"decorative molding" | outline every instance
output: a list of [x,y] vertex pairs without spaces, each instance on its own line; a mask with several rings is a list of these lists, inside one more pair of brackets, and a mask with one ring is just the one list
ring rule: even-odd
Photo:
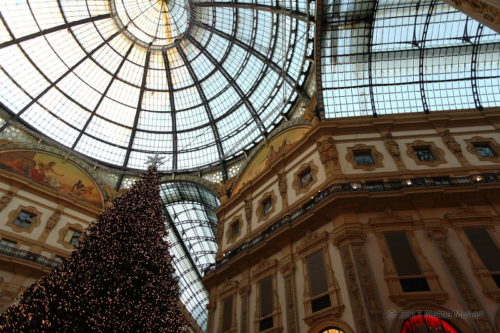
[[71,250],[74,248],[74,245],[66,241],[65,240],[67,233],[71,231],[76,231],[81,232],[81,236],[80,238],[81,240],[84,235],[84,229],[81,225],[76,223],[71,223],[73,224],[68,224],[59,231],[58,238],[57,242],[63,246],[65,248]]
[[343,331],[340,332],[349,333],[355,333],[354,331],[349,325],[342,321],[337,319],[332,318],[328,318],[328,319],[321,320],[313,324],[309,329],[307,333],[312,333],[323,332],[324,329],[330,327],[334,327],[339,329]]
[[[352,147],[348,147],[347,150],[346,160],[351,163],[353,169],[360,169],[366,171],[372,171],[378,168],[382,168],[383,166],[382,159],[383,161],[383,155],[377,151],[375,146],[371,145],[358,144]],[[355,152],[365,151],[370,152],[373,162],[372,164],[368,165],[361,164],[357,164],[355,158]]]
[[273,318],[273,328],[264,331],[267,333],[273,333],[282,332],[283,329],[281,319],[281,307],[279,303],[277,280],[278,259],[262,259],[257,265],[255,269],[252,272],[251,281],[257,284],[256,291],[256,302],[254,320],[254,327],[256,333],[260,332],[258,323],[262,318],[260,315],[260,291],[258,285],[261,280],[269,276],[272,276],[273,292],[273,310],[271,315]]
[[479,219],[485,220],[489,220],[495,216],[491,211],[481,210],[469,206],[465,203],[461,203],[459,208],[450,213],[446,213],[445,216],[446,219],[450,220],[450,222],[454,222],[458,220],[468,220],[475,219],[476,222]]
[[343,266],[345,278],[351,303],[351,308],[353,317],[356,318],[355,323],[355,331],[358,333],[371,333],[369,324],[369,319],[366,314],[361,294],[362,290],[357,278],[357,276],[351,252],[351,244],[345,244],[339,248]]
[[268,259],[262,258],[258,264],[257,264],[252,272],[252,277],[254,281],[258,279],[261,279],[264,275],[268,275],[272,271],[276,272],[278,264],[278,261],[275,259]]
[[12,200],[14,196],[14,194],[12,191],[8,191],[7,193],[0,198],[0,212],[8,206],[8,205]]
[[236,333],[238,325],[237,323],[236,308],[236,298],[238,287],[238,282],[226,279],[222,285],[219,289],[218,295],[219,301],[221,305],[219,313],[218,327],[218,331],[222,332],[224,313],[225,307],[222,302],[228,297],[232,297],[231,322],[231,327],[229,330],[225,330],[224,333]]
[[[20,205],[17,209],[10,212],[8,216],[8,220],[6,224],[8,226],[12,229],[17,232],[24,232],[31,233],[41,222],[41,217],[42,213],[32,206],[26,206]],[[14,224],[14,222],[18,216],[21,212],[21,210],[33,216],[33,220],[28,227],[24,227]]]
[[252,221],[252,202],[251,198],[248,198],[244,200],[244,202],[245,218],[247,222],[247,225],[250,226]]
[[451,134],[450,129],[445,129],[447,130],[442,131],[439,133],[442,138],[443,141],[448,148],[456,157],[461,163],[464,166],[469,166],[470,164],[464,156],[463,153],[462,149],[460,145]]
[[[258,203],[256,212],[259,222],[264,221],[270,217],[274,212],[276,208],[277,202],[277,198],[273,190],[272,191],[266,192],[264,193]],[[268,212],[264,214],[263,210],[263,206],[264,202],[269,199],[271,199],[271,208]]]
[[236,291],[238,288],[238,281],[234,281],[232,280],[226,279],[222,285],[219,288],[218,292],[219,298],[222,298],[226,295],[224,294],[232,293],[236,293]]
[[315,232],[307,231],[305,235],[301,240],[296,248],[296,251],[301,259],[305,254],[306,252],[310,252],[325,246],[328,240],[329,233],[325,231],[321,232]]
[[39,241],[45,242],[48,236],[59,221],[61,217],[62,213],[62,211],[58,209],[59,210],[54,211],[50,217],[48,218],[47,223],[44,230],[38,240]]
[[[435,142],[429,141],[417,140],[406,144],[407,148],[406,152],[407,156],[414,160],[417,165],[423,165],[431,167],[435,167],[446,162],[444,158],[444,151],[436,146]],[[434,157],[434,160],[427,161],[423,161],[419,159],[415,151],[415,148],[429,148],[432,153]]]
[[247,333],[248,331],[249,319],[249,297],[251,289],[250,284],[246,284],[246,285],[240,287],[239,291],[238,292],[241,298],[241,314],[240,333]]
[[321,161],[326,172],[327,177],[331,177],[340,172],[339,157],[338,151],[337,151],[334,139],[330,136],[323,136],[318,140],[316,142],[317,150],[319,154]]
[[[233,218],[232,222],[229,223],[226,231],[226,235],[227,243],[230,243],[235,241],[241,234],[242,226],[243,226],[241,214]],[[234,224],[239,224],[238,228],[238,232],[236,235],[232,235],[232,229]]]
[[288,205],[287,188],[287,184],[286,173],[283,169],[282,171],[278,172],[277,176],[278,178],[278,186],[279,190],[282,200],[284,206],[287,207]]
[[[464,140],[467,146],[467,151],[474,155],[481,161],[488,161],[494,163],[500,162],[500,146],[494,138],[478,136],[475,136],[470,139]],[[485,156],[480,155],[474,147],[478,144],[486,144],[490,146],[490,147],[496,155],[491,157]]]
[[378,232],[389,231],[394,230],[395,227],[400,229],[403,228],[411,228],[416,221],[411,215],[406,215],[404,216],[388,207],[386,207],[383,212],[379,213],[377,216],[368,219],[368,224],[372,226],[375,231]]
[[[311,188],[318,180],[318,167],[311,161],[302,165],[301,165],[297,172],[293,175],[293,179],[292,187],[295,191],[296,195],[309,192]],[[301,176],[305,171],[309,170],[312,179],[306,186],[302,187],[301,182]]]
[[[322,233],[325,238],[322,242],[317,236],[318,244],[316,247],[307,246],[307,248],[303,248],[300,257],[303,268],[303,288],[304,286],[303,301],[305,313],[303,320],[310,326],[320,320],[333,317],[339,318],[342,314],[345,307],[342,301],[340,291],[340,287],[332,269],[328,248],[327,234],[326,232]],[[311,278],[307,268],[307,256],[322,251],[323,259],[323,264],[326,275],[328,288],[326,292],[313,296],[316,298],[328,295],[330,302],[330,306],[315,312],[312,311],[312,303],[313,298],[310,293]]]
[[[441,304],[447,300],[448,295],[443,289],[440,283],[437,275],[425,256],[422,252],[413,231],[405,231],[409,242],[421,271],[421,275],[409,276],[412,278],[425,278],[430,290],[428,291],[408,292],[404,292],[401,286],[400,280],[402,277],[398,275],[387,244],[382,232],[376,232],[377,239],[383,256],[384,274],[384,278],[387,284],[389,293],[389,298],[396,304],[403,307],[412,303],[425,303],[427,302]],[[398,228],[400,230],[394,229],[391,231],[400,231],[405,229]]]
[[389,132],[385,134],[384,139],[384,144],[389,153],[393,158],[399,170],[407,170],[407,169],[401,157],[401,154],[400,149],[398,144],[393,138],[392,134]]
[[296,289],[294,276],[295,266],[294,262],[288,259],[280,264],[280,271],[284,277],[285,297],[285,303],[287,326],[287,333],[294,333],[298,331],[296,300]]
[[[466,308],[466,310],[476,313],[486,313],[472,291],[472,287],[467,280],[459,263],[455,255],[448,246],[446,237],[440,237],[442,231],[438,229],[437,232],[432,231],[432,227],[428,227],[431,231],[427,233],[433,241],[438,249],[443,262],[445,263],[458,291],[459,296],[461,297]],[[478,332],[491,333],[495,332],[494,328],[484,316],[473,316],[470,318]]]
[[366,255],[364,245],[360,244],[351,244],[351,249],[361,289],[361,293],[363,296],[364,301],[370,320],[370,324],[373,332],[380,333],[385,332],[384,317],[381,310],[382,308],[377,291],[378,289],[374,282],[374,277],[371,269],[369,265],[369,261]]
[[[462,228],[456,230],[459,237],[466,250],[469,259],[471,263],[472,270],[482,288],[483,294],[492,299],[496,302],[500,304],[500,290],[492,277],[492,272],[484,264],[473,245]],[[483,226],[477,223],[477,222],[472,226],[485,228],[496,244],[500,243],[498,235],[497,235],[494,227]]]

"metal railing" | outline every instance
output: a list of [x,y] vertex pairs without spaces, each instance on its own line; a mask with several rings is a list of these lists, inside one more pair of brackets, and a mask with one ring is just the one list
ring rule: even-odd
[[356,182],[333,184],[319,192],[308,201],[301,207],[279,219],[258,235],[233,250],[224,253],[224,257],[207,267],[204,271],[205,275],[228,263],[233,258],[239,254],[256,246],[275,232],[284,226],[291,225],[298,219],[305,215],[325,199],[339,193],[356,192],[383,192],[398,191],[406,189],[418,188],[447,187],[470,186],[483,183],[500,183],[500,173],[488,173],[468,176],[450,177],[445,176],[409,178],[391,181],[382,181]]
[[60,264],[61,260],[57,258],[53,259],[48,258],[42,255],[37,254],[24,250],[15,248],[11,246],[0,244],[0,254],[29,261],[52,269],[56,267]]

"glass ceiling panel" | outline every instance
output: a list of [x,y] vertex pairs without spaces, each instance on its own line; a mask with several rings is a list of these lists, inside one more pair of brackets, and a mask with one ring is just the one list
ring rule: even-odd
[[416,0],[342,0],[338,11],[332,0],[327,0],[325,4],[327,27],[322,39],[322,82],[326,118],[424,111],[436,111],[458,109],[481,109],[500,105],[500,96],[498,89],[500,82],[500,35],[483,26],[446,4],[435,0],[420,1]]
[[[156,153],[168,155],[172,162],[166,171],[188,171],[217,164],[237,153],[243,147],[250,147],[282,119],[280,115],[289,112],[290,106],[281,103],[283,93],[289,96],[292,89],[300,89],[310,63],[304,58],[312,55],[312,41],[304,37],[314,27],[287,14],[289,9],[305,15],[310,9],[308,3],[298,4],[288,1],[280,2],[281,12],[271,8],[274,4],[267,0],[248,1],[250,7],[242,8],[235,2],[190,1],[106,0],[60,1],[55,0],[18,0],[3,2],[0,6],[3,19],[0,25],[0,57],[1,63],[0,102],[19,120],[39,129],[42,134],[97,160],[126,169],[142,169],[147,156]],[[260,114],[265,120],[255,119]]]
[[208,294],[201,281],[205,268],[215,262],[215,256],[217,249],[215,234],[217,221],[215,210],[219,203],[214,194],[197,184],[186,182],[162,183],[160,194],[165,207],[165,211],[168,221],[166,226],[170,245],[170,250],[173,256],[176,275],[179,279],[180,292],[181,300],[191,314],[202,328],[206,330],[208,315],[206,307],[208,300]]

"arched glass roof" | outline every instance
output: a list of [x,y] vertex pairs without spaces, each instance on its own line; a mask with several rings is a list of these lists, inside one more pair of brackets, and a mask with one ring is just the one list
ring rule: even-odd
[[74,1],[52,0],[14,0],[0,2],[0,102],[18,120],[71,149],[105,163],[127,169],[144,169],[147,156],[157,153],[167,159],[159,171],[186,171],[217,164],[236,156],[259,141],[281,121],[283,115],[288,116],[294,100],[307,97],[302,87],[309,69],[313,32],[309,17],[314,11],[309,2],[275,1],[239,2],[195,0],[91,0]]
[[206,268],[215,262],[215,255],[217,251],[217,245],[215,236],[217,219],[215,209],[219,203],[214,194],[197,184],[189,182],[174,182],[161,184],[160,196],[163,202],[168,223],[166,225],[171,252],[174,258],[173,262],[179,282],[180,298],[186,308],[202,329],[206,330],[208,315],[206,307],[208,300],[208,293],[201,280]]
[[500,35],[443,2],[435,0],[324,0],[325,23],[321,41],[322,91],[326,118],[353,116],[473,109],[483,110],[487,108],[500,106]]

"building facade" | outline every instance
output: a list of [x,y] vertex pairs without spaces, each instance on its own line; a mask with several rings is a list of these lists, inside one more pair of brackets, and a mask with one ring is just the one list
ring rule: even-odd
[[217,262],[203,279],[210,292],[208,332],[421,332],[407,329],[424,314],[437,318],[439,325],[451,325],[455,332],[495,332],[500,328],[499,233],[500,229],[499,112],[487,113],[467,112],[324,122],[311,127],[297,125],[269,140],[234,182],[217,211],[219,217]]

